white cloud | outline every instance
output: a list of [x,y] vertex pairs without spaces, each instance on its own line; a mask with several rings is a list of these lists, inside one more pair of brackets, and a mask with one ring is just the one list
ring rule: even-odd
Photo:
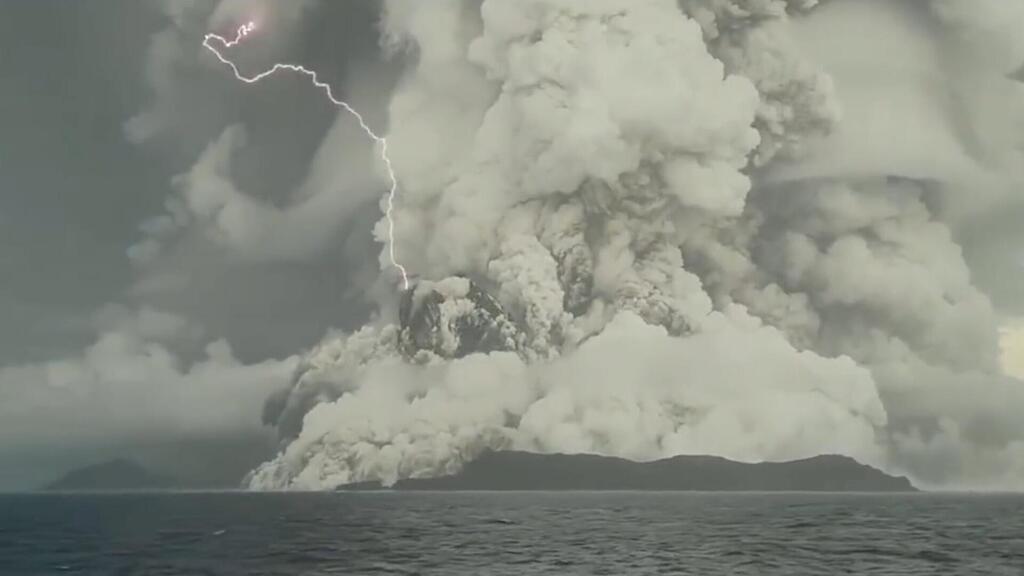
[[95,342],[77,354],[48,362],[0,368],[0,450],[22,452],[79,449],[98,449],[113,446],[128,446],[180,439],[230,438],[261,433],[261,406],[268,395],[288,383],[297,363],[296,358],[246,365],[238,361],[225,341],[209,342],[201,359],[189,363],[172,350],[181,337],[193,338],[185,320],[156,310],[143,310],[133,315],[122,311],[108,312],[103,316],[120,318],[116,325],[99,334]]
[[1024,323],[1018,321],[1011,322],[1001,328],[1000,332],[1001,338],[1002,366],[1005,373],[1019,379],[1024,380]]

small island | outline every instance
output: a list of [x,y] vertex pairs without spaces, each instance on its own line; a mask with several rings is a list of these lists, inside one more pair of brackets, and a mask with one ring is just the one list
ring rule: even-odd
[[132,460],[116,459],[110,461],[71,470],[59,479],[44,487],[44,491],[63,492],[111,492],[172,490],[180,487],[179,482],[172,477],[152,472]]
[[[789,491],[812,492],[913,492],[917,490],[907,478],[890,475],[845,456],[827,455],[789,462],[748,464],[711,456],[681,456],[650,462],[636,462],[619,458],[590,455],[539,454],[520,452],[485,452],[457,474],[443,477],[400,480],[391,489],[413,491],[668,491]],[[342,487],[342,490],[380,490],[380,483],[361,483]]]

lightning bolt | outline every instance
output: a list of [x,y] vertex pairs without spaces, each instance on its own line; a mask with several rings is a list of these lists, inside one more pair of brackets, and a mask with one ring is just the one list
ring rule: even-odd
[[249,22],[238,29],[235,38],[230,40],[213,33],[206,34],[202,45],[220,61],[229,67],[237,80],[250,85],[255,84],[279,72],[288,71],[300,74],[308,78],[314,87],[320,89],[331,103],[351,114],[358,122],[363,131],[380,147],[380,152],[390,180],[390,189],[387,195],[385,217],[388,222],[388,252],[390,263],[401,275],[404,290],[409,290],[410,283],[408,271],[397,259],[395,243],[395,224],[393,216],[399,184],[388,151],[388,142],[386,138],[378,135],[368,125],[361,114],[346,102],[335,97],[332,87],[327,83],[320,80],[317,73],[300,65],[284,63],[277,63],[267,70],[252,76],[247,76],[241,72],[236,63],[227,57],[215,44],[220,44],[222,49],[228,50],[241,44],[245,38],[256,30],[255,23]]

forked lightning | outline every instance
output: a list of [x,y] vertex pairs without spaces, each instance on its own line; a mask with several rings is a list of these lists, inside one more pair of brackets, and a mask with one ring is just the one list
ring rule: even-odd
[[299,65],[283,63],[276,63],[271,68],[253,76],[245,76],[234,62],[221,51],[236,47],[248,36],[256,30],[255,23],[249,22],[239,28],[235,38],[230,40],[214,33],[206,34],[202,45],[216,56],[218,60],[229,67],[238,80],[247,84],[255,84],[281,71],[290,71],[306,76],[316,88],[320,89],[335,106],[342,108],[355,117],[363,131],[380,147],[380,152],[390,180],[390,189],[387,196],[385,215],[388,222],[388,252],[390,263],[400,272],[404,289],[408,289],[410,285],[407,269],[397,260],[395,242],[395,226],[393,215],[398,188],[398,181],[388,153],[388,144],[387,139],[376,134],[357,111],[346,102],[335,97],[331,85],[320,80],[317,73]]

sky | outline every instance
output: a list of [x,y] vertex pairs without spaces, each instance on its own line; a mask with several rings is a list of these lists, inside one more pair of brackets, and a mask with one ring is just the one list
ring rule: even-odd
[[[824,451],[843,452],[930,485],[1024,489],[1024,430],[1000,412],[1024,394],[1024,191],[1019,166],[1024,95],[1010,77],[1024,69],[1024,52],[1012,28],[1024,19],[1018,0],[764,1],[745,16],[725,0],[614,0],[584,8],[555,0],[317,1],[221,0],[28,0],[0,3],[0,459],[0,491],[35,487],[71,468],[122,455],[207,483],[237,485],[249,470],[253,488],[326,488],[348,480],[383,479],[448,470],[481,448],[510,446],[539,451],[587,451],[645,459],[680,453],[714,453],[742,460],[791,458]],[[240,84],[200,46],[207,31],[228,35],[252,18],[259,30],[234,56],[254,73],[282,60],[314,68],[388,140],[402,186],[397,208],[396,254],[424,285],[471,309],[457,275],[486,286],[518,325],[510,353],[406,363],[396,343],[398,281],[387,257],[381,199],[388,186],[379,153],[350,115],[339,112],[299,77],[276,76],[255,88]],[[569,292],[586,295],[578,308],[569,305]],[[620,17],[613,34],[599,23]]]
[[[258,167],[266,154],[274,157],[273,171],[261,171],[251,179],[265,193],[298,178],[318,140],[332,121],[331,111],[314,96],[285,84],[242,109],[222,113],[240,94],[213,67],[199,69],[203,81],[185,79],[199,87],[174,122],[174,135],[157,135],[147,142],[134,142],[127,124],[153,103],[153,86],[146,80],[153,38],[172,22],[159,3],[130,0],[91,0],[87,2],[40,1],[0,4],[0,123],[5,127],[0,142],[0,365],[10,372],[59,359],[79,357],[104,333],[117,333],[142,310],[150,308],[202,325],[200,343],[176,341],[176,359],[189,364],[212,339],[227,338],[235,355],[247,362],[286,357],[314,344],[329,327],[342,327],[369,314],[352,268],[342,264],[353,250],[368,264],[375,257],[367,224],[340,225],[307,256],[258,262],[221,252],[198,235],[149,268],[131,260],[132,248],[145,240],[144,224],[165,212],[165,203],[174,191],[173,178],[190,167],[209,135],[230,123],[233,116],[247,115],[254,137],[276,133],[283,142],[258,152],[247,161]],[[70,468],[125,451],[121,435],[127,435],[128,444],[150,444],[154,439],[132,439],[137,432],[130,423],[80,447],[75,438],[18,429],[9,417],[0,427],[0,452],[9,463],[0,474],[0,488],[32,487]],[[369,1],[335,9],[344,37],[333,39],[311,24],[308,51],[324,54],[323,65],[339,83],[347,64],[358,57],[376,59],[376,35]],[[214,466],[242,443],[243,463],[231,463],[234,473],[267,455],[266,437],[257,433],[264,388],[253,395],[249,426],[201,441],[230,446],[226,451],[204,449],[203,464]],[[158,438],[169,449],[129,449],[161,464],[166,452],[172,460],[195,451],[196,439],[175,433],[176,438]],[[376,182],[366,186],[367,191],[355,200],[356,208],[375,213]],[[26,396],[8,379],[1,379],[0,395]],[[287,107],[296,114],[275,115],[278,99],[295,94]],[[45,387],[45,382],[18,376],[18,387]],[[19,410],[26,422],[41,417],[26,406]],[[83,425],[93,429],[101,414],[85,415]],[[96,398],[96,404],[115,406],[124,398]],[[386,85],[393,72],[383,71],[379,82]],[[226,472],[214,470],[211,475],[218,481]],[[191,105],[199,118],[191,122]]]
[[74,345],[84,319],[131,281],[130,268],[124,257],[124,246],[137,232],[139,216],[158,207],[166,181],[141,150],[125,141],[121,127],[125,117],[145,96],[137,77],[120,71],[142,67],[142,47],[149,40],[144,30],[157,25],[156,16],[136,3],[124,3],[126,20],[138,22],[138,27],[117,28],[100,12],[81,4],[16,2],[3,4],[4,124],[2,185],[4,301],[3,361],[7,363],[49,357],[61,346]]

